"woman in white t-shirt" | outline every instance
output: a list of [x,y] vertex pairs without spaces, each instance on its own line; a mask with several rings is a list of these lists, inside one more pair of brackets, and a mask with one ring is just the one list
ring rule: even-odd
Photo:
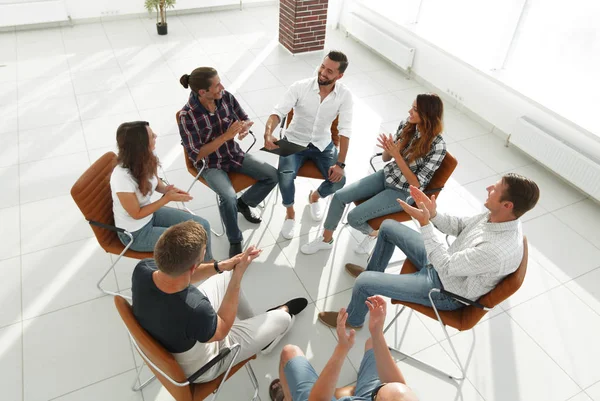
[[[167,185],[158,178],[157,173],[159,161],[154,151],[157,136],[150,127],[148,122],[138,121],[122,123],[117,130],[118,164],[113,171],[110,181],[113,203],[113,209],[115,225],[128,231],[133,235],[134,240],[130,249],[141,252],[151,252],[161,234],[169,227],[178,223],[192,219],[201,224],[208,234],[205,260],[213,260],[210,245],[210,225],[205,219],[182,210],[164,206],[171,202],[187,202],[193,198],[187,193],[171,185]],[[122,233],[118,233],[121,241],[125,244],[129,243],[129,237]],[[162,197],[155,201],[150,200],[154,192],[163,193]]]

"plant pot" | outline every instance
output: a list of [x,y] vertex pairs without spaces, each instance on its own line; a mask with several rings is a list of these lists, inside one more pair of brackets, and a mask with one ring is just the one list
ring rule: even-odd
[[157,23],[156,26],[158,35],[166,35],[168,32],[168,23],[163,24],[161,23]]

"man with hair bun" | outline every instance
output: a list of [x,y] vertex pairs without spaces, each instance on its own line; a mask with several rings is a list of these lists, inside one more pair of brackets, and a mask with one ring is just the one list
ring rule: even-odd
[[[188,101],[179,113],[178,125],[183,144],[190,159],[199,171],[203,167],[202,175],[210,188],[218,194],[220,213],[225,225],[225,230],[230,244],[229,257],[241,253],[243,237],[237,221],[238,212],[242,214],[249,223],[257,224],[262,221],[250,210],[260,204],[277,184],[277,171],[274,167],[251,154],[245,154],[235,140],[236,136],[240,141],[246,136],[253,123],[248,117],[235,97],[225,89],[216,70],[210,67],[201,67],[193,70],[191,74],[185,74],[179,79],[182,87],[191,89]],[[228,172],[238,172],[251,177],[258,181],[238,198],[228,177]]]

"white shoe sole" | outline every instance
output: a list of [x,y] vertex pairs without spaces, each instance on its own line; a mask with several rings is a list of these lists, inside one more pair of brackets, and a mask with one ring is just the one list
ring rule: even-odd
[[306,255],[310,255],[315,254],[320,251],[328,251],[332,249],[333,247],[324,248],[314,249],[309,250],[311,251],[306,251],[302,246],[300,249],[302,253]]
[[266,355],[272,352],[273,350],[281,340],[291,329],[293,325],[295,320],[295,316],[293,314],[291,317],[291,321],[286,330],[275,338],[268,347],[263,350],[261,350],[261,355]]

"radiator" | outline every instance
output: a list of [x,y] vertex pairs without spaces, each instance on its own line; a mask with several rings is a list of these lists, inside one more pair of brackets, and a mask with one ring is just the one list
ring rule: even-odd
[[588,154],[584,150],[578,149],[560,139],[557,135],[541,127],[526,117],[520,117],[517,121],[514,131],[509,137],[509,141],[536,159],[554,172],[597,200],[600,200],[600,161]]
[[352,12],[346,27],[348,33],[381,55],[385,55],[393,63],[402,69],[408,72],[412,66],[414,58],[415,49],[404,44],[379,29],[361,17],[358,13]]
[[29,1],[27,0],[19,0],[9,3],[0,4],[0,27],[6,27],[33,24],[67,21],[68,17],[64,0]]

